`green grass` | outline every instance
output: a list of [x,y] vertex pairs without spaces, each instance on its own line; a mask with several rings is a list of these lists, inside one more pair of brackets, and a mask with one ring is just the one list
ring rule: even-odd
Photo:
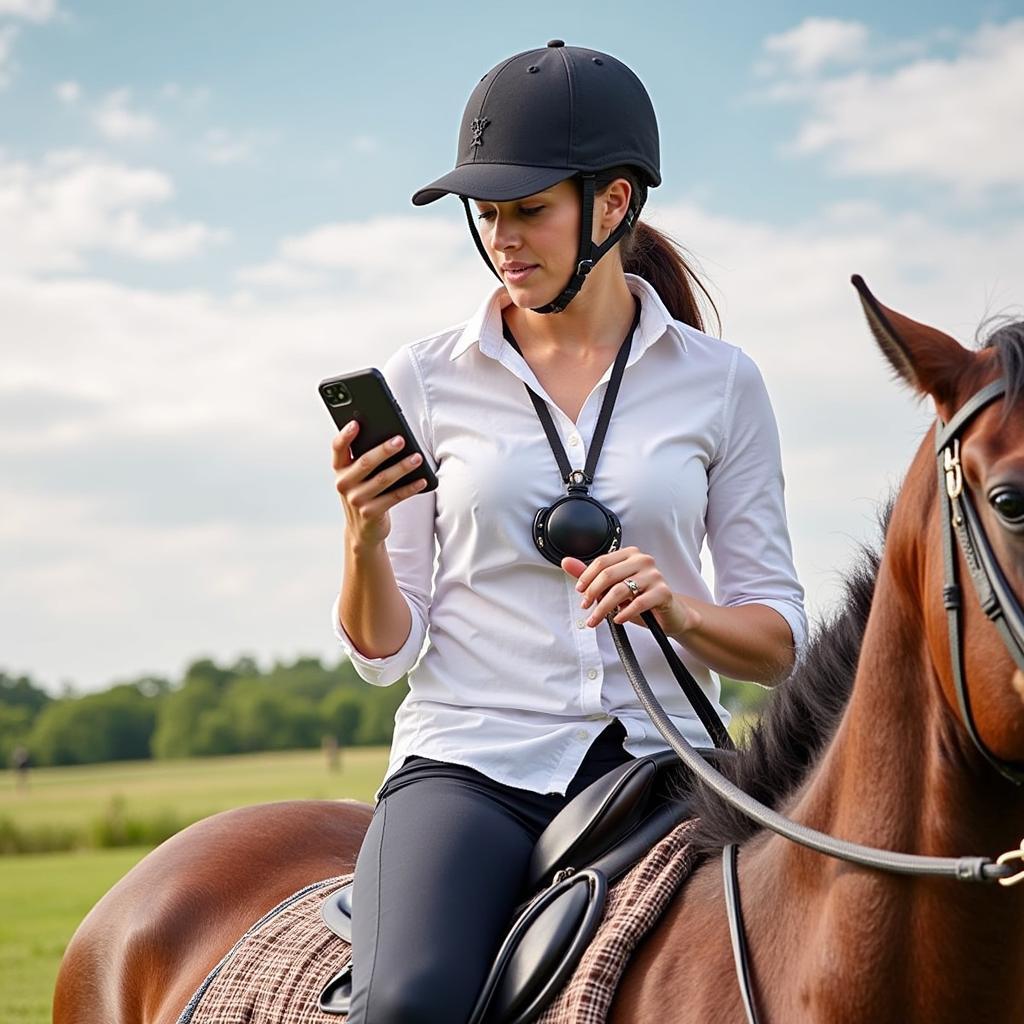
[[96,901],[148,851],[134,848],[5,858],[0,861],[0,998],[0,1020],[5,1024],[47,1024],[50,1020],[52,991],[61,956],[68,940],[81,920]]
[[363,747],[343,751],[339,772],[330,772],[320,751],[296,751],[170,761],[143,761],[32,770],[27,792],[17,791],[11,771],[0,772],[0,850],[24,850],[30,853],[71,848],[145,844],[153,845],[178,829],[220,810],[252,803],[300,798],[353,798],[370,801],[386,767],[387,748]]
[[378,747],[361,747],[343,751],[340,772],[328,772],[324,756],[318,751],[298,751],[162,761],[118,762],[84,766],[32,769],[27,794],[16,791],[11,771],[0,771],[0,817],[7,815],[23,826],[39,824],[83,825],[104,812],[114,797],[123,797],[125,812],[154,812],[165,808],[193,821],[220,810],[250,803],[297,798],[329,798],[346,797],[370,800],[386,766],[386,749]]
[[[235,806],[285,799],[350,797],[369,801],[385,770],[388,750],[379,747],[348,750],[342,754],[340,772],[330,772],[320,751],[302,751],[163,762],[150,761],[32,770],[28,792],[17,792],[11,772],[0,772],[0,816],[23,830],[72,827],[88,832],[91,825],[109,815],[112,800],[120,801],[125,816],[148,818],[171,813],[186,823]],[[49,1024],[52,989],[63,950],[80,921],[105,892],[148,851],[148,847],[123,848],[0,857],[0,1024]]]

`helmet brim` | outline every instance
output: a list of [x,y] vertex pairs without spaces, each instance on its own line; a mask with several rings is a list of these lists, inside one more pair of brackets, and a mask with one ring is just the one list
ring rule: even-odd
[[416,192],[412,197],[412,203],[419,206],[426,205],[448,194],[454,194],[483,201],[499,202],[520,199],[544,190],[578,173],[573,169],[488,163],[474,163],[459,166]]

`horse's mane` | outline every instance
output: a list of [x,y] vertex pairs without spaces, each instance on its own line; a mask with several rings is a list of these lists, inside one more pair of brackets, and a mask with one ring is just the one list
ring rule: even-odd
[[1005,397],[1003,419],[1004,424],[1014,408],[1018,397],[1024,389],[1024,320],[1005,323],[992,332],[984,342],[983,348],[996,350],[1003,376],[1007,386],[1007,392]]
[[[845,596],[836,612],[814,624],[804,656],[789,678],[776,688],[736,758],[720,770],[741,789],[770,807],[778,808],[807,776],[832,737],[849,699],[881,559],[881,551],[897,495],[891,492],[877,514],[881,535],[878,551],[862,543],[853,565],[843,581]],[[693,813],[701,821],[691,840],[698,855],[713,852],[728,843],[742,843],[762,828],[701,783],[695,784]]]

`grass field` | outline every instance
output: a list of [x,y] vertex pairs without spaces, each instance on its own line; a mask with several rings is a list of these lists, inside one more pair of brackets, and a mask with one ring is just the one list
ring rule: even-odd
[[144,847],[3,858],[0,862],[0,976],[0,1020],[5,1024],[47,1024],[50,1020],[51,995],[58,966],[68,939],[93,904],[148,851]]
[[122,762],[61,768],[37,768],[31,772],[28,794],[17,792],[10,771],[0,772],[0,818],[8,817],[21,827],[47,825],[80,826],[103,816],[116,801],[126,815],[157,816],[162,810],[192,821],[224,809],[251,803],[288,799],[351,797],[370,801],[386,765],[386,749],[361,747],[343,751],[339,772],[328,772],[324,756],[318,751],[300,751],[164,761]]
[[[318,750],[164,762],[138,762],[34,770],[26,793],[16,792],[11,772],[0,772],[0,817],[6,816],[22,827],[79,824],[103,818],[114,799],[123,805],[125,815],[152,816],[167,810],[188,822],[235,806],[283,799],[351,797],[370,801],[386,767],[387,751],[383,748],[361,748],[343,752],[339,772],[330,772]],[[0,1024],[49,1024],[52,988],[59,962],[69,937],[94,903],[147,852],[146,847],[2,857],[0,864]]]

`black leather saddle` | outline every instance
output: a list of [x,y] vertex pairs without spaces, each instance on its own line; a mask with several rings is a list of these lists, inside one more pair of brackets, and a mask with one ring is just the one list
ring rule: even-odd
[[[690,814],[688,774],[673,751],[665,751],[623,763],[584,789],[554,817],[537,841],[530,862],[526,890],[479,997],[469,1024],[524,1024],[535,1019],[572,973],[601,921],[608,888]],[[323,904],[322,914],[327,927],[351,944],[351,883],[338,890]],[[351,960],[327,985],[320,996],[320,1009],[329,1014],[347,1014],[351,989]],[[703,747],[699,752],[712,763],[735,755],[730,751]]]

